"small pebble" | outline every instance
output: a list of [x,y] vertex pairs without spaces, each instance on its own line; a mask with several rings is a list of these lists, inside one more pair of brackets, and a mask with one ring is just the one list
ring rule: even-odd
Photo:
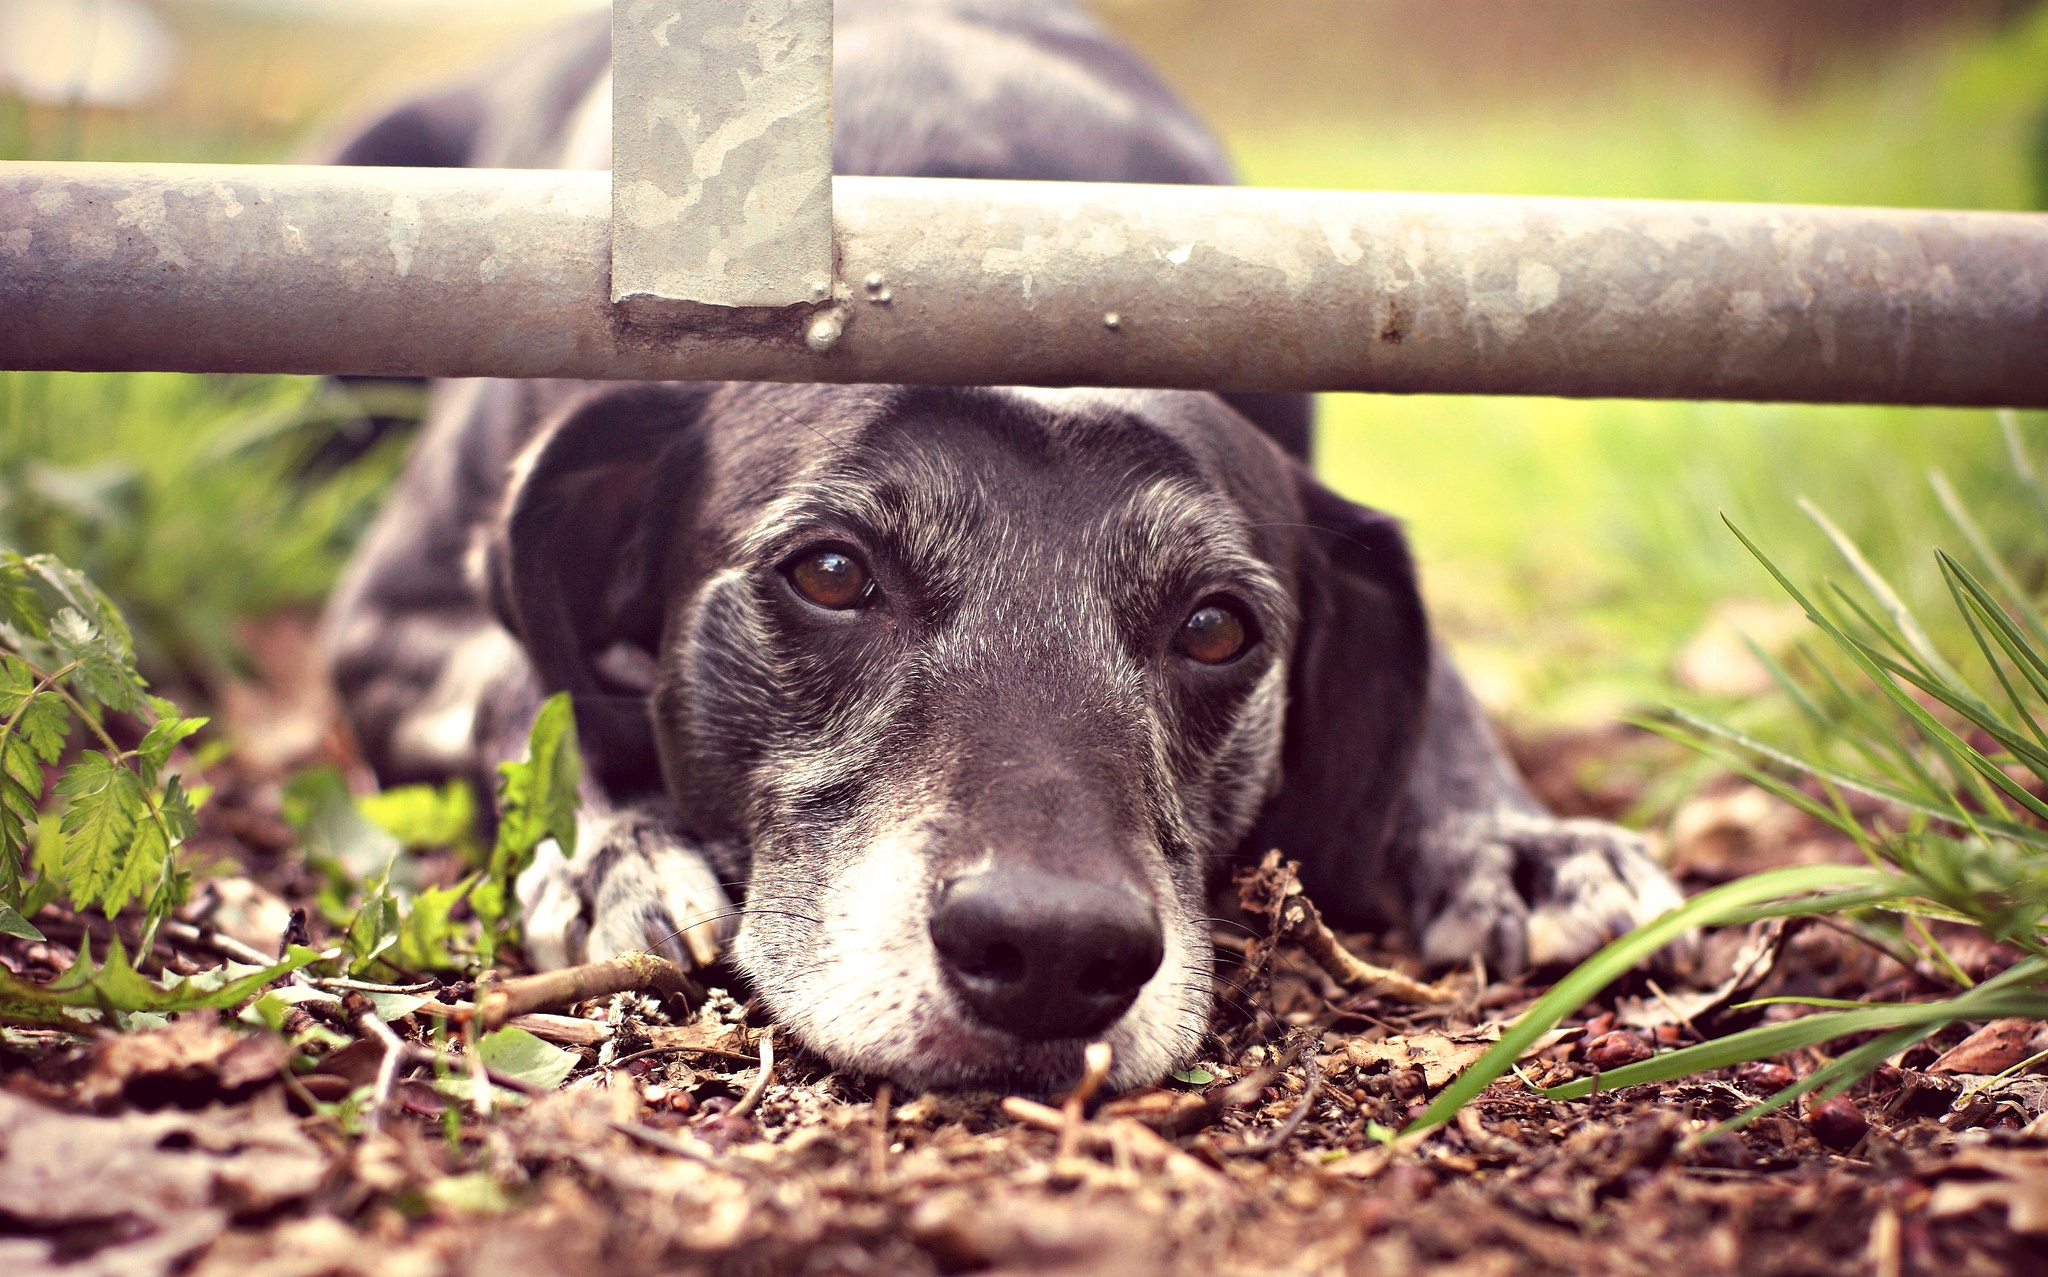
[[1735,1081],[1745,1089],[1760,1095],[1772,1094],[1792,1085],[1797,1079],[1791,1069],[1783,1065],[1765,1062],[1754,1062],[1743,1066],[1736,1072]]
[[1587,1062],[1602,1072],[1615,1069],[1650,1058],[1655,1052],[1653,1046],[1640,1035],[1626,1030],[1617,1030],[1606,1034],[1588,1043],[1586,1053]]
[[662,1086],[649,1084],[642,1089],[642,1098],[650,1106],[661,1106],[668,1100],[669,1094],[668,1089]]
[[1846,1097],[1839,1096],[1811,1108],[1806,1117],[1807,1126],[1822,1144],[1838,1152],[1845,1152],[1854,1147],[1864,1136],[1868,1128],[1867,1120],[1857,1106]]

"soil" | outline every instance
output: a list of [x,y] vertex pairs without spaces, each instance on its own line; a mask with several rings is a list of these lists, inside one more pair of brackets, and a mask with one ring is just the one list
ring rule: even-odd
[[[302,1005],[287,1029],[325,1028],[327,1045],[294,1062],[280,1040],[189,1014],[167,1028],[119,1035],[0,1030],[0,1271],[136,1277],[454,1277],[458,1274],[1268,1272],[1399,1274],[1988,1274],[2048,1272],[2048,1077],[1993,1075],[2040,1047],[2040,1025],[1961,1026],[1920,1046],[1833,1102],[1779,1111],[1714,1139],[1705,1130],[1826,1061],[1817,1051],[1567,1103],[1544,1099],[1530,1084],[1553,1085],[1798,1009],[1739,1005],[1779,993],[1868,1000],[1940,996],[1947,986],[1824,924],[1713,932],[1689,981],[1634,975],[1573,1016],[1512,1074],[1424,1139],[1392,1137],[1560,973],[1499,982],[1476,968],[1445,977],[1452,1000],[1427,1006],[1345,990],[1252,908],[1245,932],[1218,932],[1220,1012],[1198,1070],[1131,1094],[1068,1099],[1064,1108],[1002,1095],[906,1095],[834,1071],[749,1013],[744,989],[713,967],[701,1004],[626,992],[526,1022],[574,1055],[559,1087],[500,1076],[483,1115],[457,1039],[445,1061],[402,1068],[381,1113],[363,1112],[386,1048],[359,1026],[365,995]],[[278,812],[278,777],[232,761],[214,768],[217,787],[191,854],[215,873],[205,924],[265,949],[313,888]],[[1853,854],[1787,810],[1725,780],[1705,787],[1662,823],[1667,857],[1693,888],[1776,863]],[[1611,731],[1516,742],[1541,792],[1563,810],[1615,816],[1669,760],[1654,737]],[[0,963],[28,978],[49,978],[109,923],[49,911],[44,944],[0,939]],[[1942,937],[1973,979],[2007,966],[2015,954],[1959,932]],[[1345,935],[1356,957],[1420,975],[1397,936]],[[202,940],[159,943],[154,960],[175,971],[220,963]],[[388,1027],[426,1049],[449,1021],[420,1007]],[[1271,862],[1240,882],[1252,905],[1283,895],[1285,867]],[[348,765],[345,741],[297,726],[312,753]],[[445,1010],[473,988],[421,988]]]

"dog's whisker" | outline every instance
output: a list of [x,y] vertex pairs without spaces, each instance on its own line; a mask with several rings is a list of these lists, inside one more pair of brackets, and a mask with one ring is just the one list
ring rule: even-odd
[[1225,918],[1206,916],[1198,916],[1192,921],[1218,926],[1233,928],[1243,932],[1250,938],[1256,940],[1264,940],[1264,935],[1247,925],[1239,921]]
[[823,926],[823,920],[786,910],[762,909],[736,909],[725,912],[695,917],[682,921],[672,930],[653,942],[652,947],[660,947],[676,939],[696,927],[725,920],[729,918],[760,914],[769,914],[792,917],[810,923],[814,926]]
[[[1248,1021],[1258,1023],[1259,1015],[1245,1000],[1211,989],[1207,992],[1216,1003],[1227,1007]],[[1180,983],[1170,987],[1201,991],[1203,986],[1191,983]]]

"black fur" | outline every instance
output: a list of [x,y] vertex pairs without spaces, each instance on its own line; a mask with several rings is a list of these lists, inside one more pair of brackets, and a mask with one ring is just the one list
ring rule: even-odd
[[[578,858],[546,860],[521,884],[535,956],[553,963],[647,943],[702,961],[726,934],[719,882],[747,884],[738,959],[773,1012],[838,1063],[913,1083],[1050,1087],[1078,1067],[1080,1041],[1020,1042],[972,1019],[934,966],[923,924],[948,881],[993,864],[1111,883],[1147,899],[1164,925],[1166,967],[1110,1032],[1122,1085],[1151,1080],[1196,1049],[1208,1012],[1204,885],[1221,862],[1280,847],[1328,914],[1355,924],[1407,923],[1436,962],[1481,955],[1500,968],[1575,956],[1677,898],[1631,834],[1545,815],[1512,772],[1451,664],[1431,642],[1413,566],[1397,524],[1318,485],[1302,463],[1309,421],[1304,397],[883,387],[485,382],[443,384],[418,454],[329,611],[336,679],[366,753],[386,780],[488,771],[515,749],[542,694],[572,691],[592,779]],[[985,0],[841,0],[836,74],[837,166],[846,173],[1199,182],[1229,180],[1219,149],[1152,76],[1074,6]],[[603,26],[593,22],[474,84],[402,107],[339,152],[357,163],[552,163],[603,69]],[[854,554],[876,581],[871,603],[823,611],[794,592],[789,563],[820,545]],[[1238,611],[1256,639],[1238,659],[1211,667],[1178,655],[1175,634],[1192,609],[1219,599]]]

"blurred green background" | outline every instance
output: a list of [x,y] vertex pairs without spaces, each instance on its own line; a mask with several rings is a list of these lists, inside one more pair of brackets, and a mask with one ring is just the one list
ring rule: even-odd
[[[2014,209],[2048,206],[2048,5],[1994,0],[1096,0],[1097,7],[1223,135],[1248,181],[1267,185]],[[1915,601],[1941,599],[1929,546],[1956,541],[1925,480],[1938,466],[2038,587],[2048,543],[2015,484],[1993,414],[1973,411],[1342,395],[1324,398],[1317,465],[1336,487],[1408,520],[1437,614],[1489,705],[1528,725],[1588,724],[1669,697],[1749,696],[1747,675],[1722,669],[1731,621],[1770,643],[1790,632],[1768,580],[1718,523],[1724,510],[1804,577],[1833,569],[1830,550],[1793,504],[1803,494],[1825,507]],[[0,544],[65,552],[134,608],[154,660],[202,688],[234,666],[233,617],[317,601],[399,459],[400,439],[359,454],[347,442],[363,407],[309,379],[76,376],[0,373]],[[420,81],[460,70],[577,4],[177,0],[142,5],[154,36],[122,35],[113,0],[0,0],[0,157],[263,161],[293,158],[327,129]],[[80,8],[92,11],[90,97],[49,88],[53,59],[23,51]],[[123,103],[114,54],[156,61],[158,83]],[[2048,416],[2023,415],[2022,435],[2048,456]]]

